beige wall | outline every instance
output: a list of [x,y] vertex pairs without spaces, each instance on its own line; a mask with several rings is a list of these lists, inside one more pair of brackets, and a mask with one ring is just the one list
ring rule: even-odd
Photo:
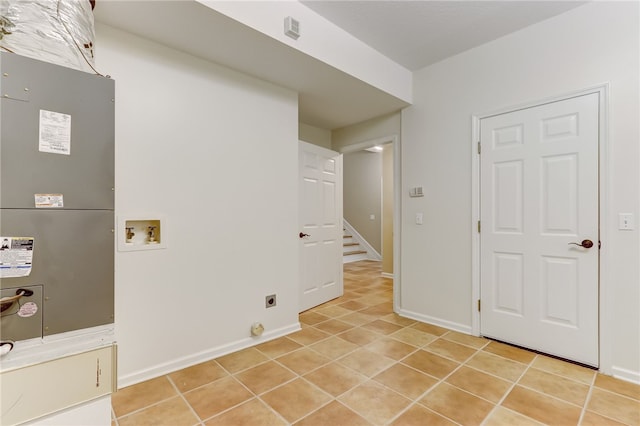
[[343,163],[344,172],[343,201],[344,217],[367,242],[379,253],[381,252],[381,238],[382,190],[381,186],[382,178],[382,154],[361,150],[360,151],[344,154]]
[[400,112],[395,113],[379,117],[354,125],[332,131],[332,149],[339,152],[343,152],[348,146],[393,135],[399,135],[401,127]]
[[298,132],[299,136],[299,140],[316,145],[329,149],[332,149],[332,135],[330,130],[320,128],[309,125],[303,123],[299,123]]

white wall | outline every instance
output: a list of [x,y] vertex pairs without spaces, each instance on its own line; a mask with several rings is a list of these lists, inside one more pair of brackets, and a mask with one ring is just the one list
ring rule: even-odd
[[[291,47],[309,55],[407,102],[411,102],[412,75],[410,71],[393,61],[344,30],[297,1],[253,1],[248,8],[246,1],[196,0],[199,2],[223,14],[263,33]],[[290,15],[300,23],[300,37],[296,40],[284,35],[284,19]]]
[[[166,215],[167,223],[161,234],[169,241],[165,250],[116,252],[116,336],[119,347],[119,383],[121,387],[260,342],[250,336],[250,325],[257,320],[266,327],[265,338],[285,334],[298,328],[297,169],[298,126],[297,94],[103,25],[97,25],[97,67],[116,80],[116,216],[158,214]],[[277,307],[265,310],[265,295],[277,293]]]
[[[635,231],[618,231],[617,226],[618,212],[639,213],[639,81],[639,4],[635,2],[592,2],[564,14],[425,68],[414,75],[414,105],[404,110],[402,116],[402,180],[404,188],[424,184],[425,198],[410,199],[403,190],[402,218],[401,303],[403,309],[430,321],[469,331],[472,323],[471,276],[472,213],[471,194],[472,135],[471,116],[522,103],[546,98],[608,82],[610,86],[609,170],[610,174],[609,200],[604,200],[607,219],[603,231],[607,238],[603,243],[604,275],[601,284],[607,299],[601,312],[603,316],[601,364],[602,371],[640,382],[640,254],[638,226]],[[414,225],[414,214],[423,211],[425,225]]]

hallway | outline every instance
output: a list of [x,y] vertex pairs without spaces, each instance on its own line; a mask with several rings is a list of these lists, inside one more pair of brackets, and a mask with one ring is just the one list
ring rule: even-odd
[[123,389],[113,395],[113,426],[143,425],[329,425],[333,426],[382,425],[640,425],[640,386],[614,379],[589,369],[488,340],[467,335],[397,316],[392,311],[392,280],[380,277],[380,262],[362,261],[344,265],[344,296],[300,314],[302,331]]

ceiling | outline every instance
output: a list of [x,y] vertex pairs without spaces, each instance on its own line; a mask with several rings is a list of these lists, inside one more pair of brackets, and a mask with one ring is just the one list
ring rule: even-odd
[[586,3],[585,1],[527,1],[523,0],[507,1],[442,1],[420,0],[367,1],[353,0],[333,1],[321,0],[300,0],[303,4],[402,66],[414,72],[444,59],[488,42]]
[[[333,130],[397,111],[408,105],[404,101],[229,18],[195,1],[139,0],[115,1],[98,1],[94,12],[96,21],[112,26],[196,56],[296,91],[299,99],[299,121],[312,126]],[[578,1],[437,1],[381,0],[369,1],[349,0],[313,1],[301,2],[373,48],[410,70],[416,70],[583,4]]]

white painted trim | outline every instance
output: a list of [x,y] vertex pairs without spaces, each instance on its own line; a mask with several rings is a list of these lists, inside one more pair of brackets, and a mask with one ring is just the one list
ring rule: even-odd
[[390,143],[395,143],[397,140],[397,136],[393,135],[372,139],[348,145],[341,147],[338,152],[344,154],[356,152],[364,150],[378,145],[382,145]]
[[[471,334],[480,336],[480,314],[477,310],[477,301],[480,297],[480,236],[477,232],[476,224],[480,217],[480,157],[477,153],[477,144],[479,140],[480,120],[484,118],[572,98],[589,94],[597,93],[599,97],[599,185],[600,202],[599,237],[603,247],[600,251],[599,288],[599,371],[609,375],[614,374],[612,346],[611,342],[614,331],[611,317],[615,309],[609,283],[608,229],[611,187],[610,178],[611,162],[609,151],[609,83],[603,83],[585,89],[569,92],[562,95],[524,103],[481,114],[472,115],[472,184],[472,319]],[[627,377],[637,377],[640,373],[628,372],[624,373]]]
[[438,326],[466,334],[472,334],[471,327],[465,324],[461,324],[422,314],[411,311],[401,309],[397,311],[400,316],[416,320],[421,322]]
[[382,271],[381,276],[385,278],[394,279],[394,274],[389,273],[385,272],[383,272]]
[[288,326],[266,332],[261,337],[247,337],[228,344],[212,348],[164,363],[153,366],[118,378],[118,385],[119,389],[151,379],[204,362],[244,349],[284,336],[297,331],[301,330],[300,322],[297,322]]
[[2,357],[0,361],[0,371],[4,372],[50,361],[56,359],[85,352],[115,344],[114,324],[106,325],[98,326],[49,335],[42,338],[35,338],[16,341],[11,352]]
[[472,134],[471,138],[472,158],[472,162],[471,166],[472,170],[471,195],[472,200],[471,209],[471,226],[472,240],[471,249],[472,288],[471,307],[472,312],[471,319],[471,334],[475,336],[480,336],[480,313],[477,308],[477,302],[480,298],[480,234],[477,230],[477,224],[480,219],[480,156],[478,153],[478,144],[480,140],[480,119],[485,115],[472,115]]
[[399,312],[401,308],[401,258],[402,204],[402,175],[401,140],[396,136],[392,137],[393,150],[394,202],[394,222],[393,226],[394,238],[393,244],[394,250],[393,257],[393,308],[395,312]]
[[367,251],[367,259],[379,261],[381,260],[381,256],[366,240],[362,235],[358,233],[356,229],[345,219],[343,217],[343,226],[346,232],[359,244]]
[[611,375],[616,378],[633,383],[640,385],[640,372],[634,371],[629,370],[618,367],[613,366],[611,370]]
[[[608,226],[612,204],[611,199],[612,190],[611,185],[611,174],[612,166],[609,151],[610,146],[609,113],[610,109],[609,98],[610,88],[608,82],[591,89],[598,92],[600,96],[599,109],[600,119],[599,186],[599,213],[600,217],[599,228],[599,240],[602,245],[600,251],[599,282],[599,327],[599,371],[608,375],[614,374],[613,359],[613,337],[615,333],[613,314],[616,309],[611,285],[612,281],[609,275],[610,264],[609,247],[609,230]],[[636,382],[640,384],[640,372],[636,372]]]

